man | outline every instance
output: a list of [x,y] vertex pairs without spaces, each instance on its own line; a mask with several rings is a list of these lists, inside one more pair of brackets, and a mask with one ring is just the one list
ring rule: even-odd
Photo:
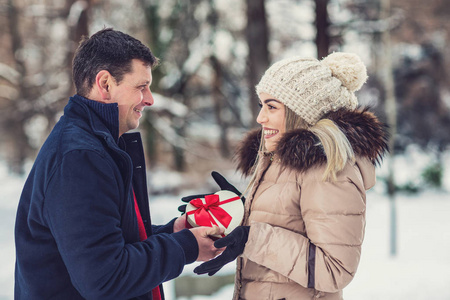
[[146,183],[144,155],[139,133],[125,133],[138,127],[144,108],[155,103],[150,88],[152,80],[152,67],[157,64],[157,60],[146,46],[129,35],[110,29],[105,29],[83,40],[76,52],[73,62],[73,76],[77,94],[70,98],[63,115],[40,150],[23,190],[18,208],[15,232],[16,252],[15,299],[164,299],[161,283],[176,277],[181,273],[185,264],[211,259],[220,253],[208,236],[223,232],[218,228],[201,227],[193,229],[185,229],[185,216],[175,219],[163,226],[151,225]]

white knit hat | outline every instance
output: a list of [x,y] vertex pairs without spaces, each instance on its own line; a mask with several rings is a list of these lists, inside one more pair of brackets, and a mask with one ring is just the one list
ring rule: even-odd
[[280,101],[305,120],[308,124],[313,125],[327,113],[331,111],[335,111],[341,108],[354,109],[358,106],[358,102],[354,92],[360,89],[367,79],[367,71],[365,66],[356,54],[336,52],[329,55],[320,61],[313,58],[308,58],[296,57],[285,59],[274,64],[266,71],[256,88],[257,94],[266,93]]

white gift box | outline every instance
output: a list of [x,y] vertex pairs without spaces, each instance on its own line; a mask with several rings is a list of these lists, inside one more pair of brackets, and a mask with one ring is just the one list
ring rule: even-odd
[[[231,191],[222,190],[214,194],[205,196],[205,198],[199,198],[191,200],[186,207],[187,222],[191,227],[206,226],[211,227],[215,225],[225,229],[225,231],[222,237],[228,234],[241,224],[244,214],[244,206],[239,196]],[[222,236],[218,235],[214,236],[219,238]]]

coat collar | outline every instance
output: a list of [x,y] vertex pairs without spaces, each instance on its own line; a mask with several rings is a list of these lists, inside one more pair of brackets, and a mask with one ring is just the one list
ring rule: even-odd
[[84,117],[88,119],[91,126],[96,132],[100,132],[109,133],[112,137],[116,144],[119,138],[119,118],[118,103],[109,103],[107,104],[85,98],[76,94],[70,98],[69,104],[67,107],[72,107],[74,103],[80,105],[84,110]]
[[[387,142],[387,126],[378,120],[376,116],[366,108],[362,109],[350,110],[341,109],[335,112],[331,112],[324,117],[329,119],[335,122],[346,136],[352,146],[356,156],[368,158],[374,165],[381,162],[382,157],[388,149]],[[277,147],[274,153],[280,160],[282,167],[290,167],[303,172],[315,165],[326,163],[326,157],[321,146],[317,145],[318,139],[312,132],[307,129],[296,129],[285,133],[278,143]],[[251,174],[258,154],[261,137],[261,129],[257,129],[250,132],[239,146],[236,155],[236,159],[238,163],[238,168],[243,174],[247,176]]]

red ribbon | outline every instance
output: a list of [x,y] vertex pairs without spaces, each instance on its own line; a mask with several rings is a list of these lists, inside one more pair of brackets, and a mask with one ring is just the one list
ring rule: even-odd
[[218,226],[214,219],[213,219],[212,215],[227,229],[232,219],[232,218],[226,211],[219,206],[223,204],[228,203],[240,199],[240,197],[236,197],[221,201],[219,201],[219,195],[215,194],[210,195],[205,195],[205,203],[199,198],[190,201],[190,204],[198,209],[191,211],[186,214],[194,214],[196,224],[203,226],[212,227],[212,225]]

